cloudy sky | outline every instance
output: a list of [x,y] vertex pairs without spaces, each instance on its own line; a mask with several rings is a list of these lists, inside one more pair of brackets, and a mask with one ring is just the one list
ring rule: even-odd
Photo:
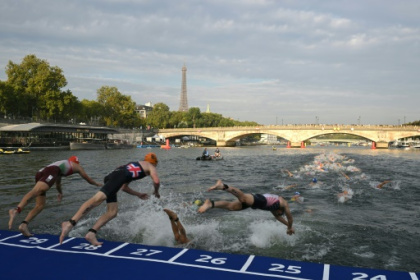
[[6,80],[5,68],[9,61],[19,64],[26,55],[33,54],[62,69],[68,82],[67,88],[80,99],[96,100],[96,90],[103,86],[114,86],[138,104],[164,102],[174,111],[179,109],[183,64],[187,67],[187,87],[189,107],[199,107],[203,113],[209,104],[211,112],[242,121],[255,121],[261,124],[303,124],[307,123],[350,124],[395,124],[420,120],[420,0],[208,0],[155,0],[53,0],[0,0],[0,80]]

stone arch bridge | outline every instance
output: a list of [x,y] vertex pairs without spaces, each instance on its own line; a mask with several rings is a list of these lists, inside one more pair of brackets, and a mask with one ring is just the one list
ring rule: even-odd
[[411,137],[420,136],[420,129],[416,126],[399,126],[377,125],[271,125],[269,126],[241,127],[221,127],[197,128],[159,129],[158,133],[161,137],[168,138],[173,138],[185,136],[195,136],[208,138],[216,141],[217,146],[234,146],[236,140],[248,135],[255,134],[271,134],[285,139],[289,141],[291,147],[302,147],[302,143],[312,138],[323,135],[334,134],[346,134],[359,136],[374,142],[376,148],[383,148],[388,149],[389,143],[398,139]]

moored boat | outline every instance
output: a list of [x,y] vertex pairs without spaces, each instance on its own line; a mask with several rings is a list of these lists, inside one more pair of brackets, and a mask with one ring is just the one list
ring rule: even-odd
[[70,150],[102,150],[106,149],[106,141],[102,140],[103,139],[89,138],[80,138],[75,141],[71,142],[70,143]]
[[30,151],[26,149],[18,148],[16,152],[16,154],[29,154],[30,152]]
[[137,146],[133,144],[129,144],[126,140],[116,139],[109,139],[106,143],[106,148],[109,149],[129,149],[134,148]]
[[15,154],[16,152],[16,150],[12,149],[4,149],[6,150],[0,149],[0,154],[6,154],[4,155]]

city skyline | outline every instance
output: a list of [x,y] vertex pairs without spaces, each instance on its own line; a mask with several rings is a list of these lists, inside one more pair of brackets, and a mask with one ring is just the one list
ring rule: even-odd
[[240,121],[254,121],[264,125],[277,124],[335,123],[340,124],[386,124],[395,125],[419,120],[420,82],[417,76],[420,68],[420,2],[412,0],[388,1],[275,1],[265,0],[225,1],[183,1],[182,5],[175,1],[106,0],[102,1],[41,1],[4,0],[0,12],[0,80],[5,81],[7,77],[4,70],[9,60],[19,64],[27,54],[33,54],[62,69],[68,82],[67,88],[80,99],[96,100],[96,90],[103,86],[115,86],[122,94],[130,95],[137,104],[164,102],[173,111],[179,110],[182,85],[180,70],[183,65],[188,65],[188,107],[198,107],[203,113],[209,105],[213,112]]

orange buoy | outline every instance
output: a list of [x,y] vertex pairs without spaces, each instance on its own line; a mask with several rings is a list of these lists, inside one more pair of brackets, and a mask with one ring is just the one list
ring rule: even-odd
[[169,139],[166,139],[166,145],[161,145],[161,149],[170,149],[171,148],[169,144]]

